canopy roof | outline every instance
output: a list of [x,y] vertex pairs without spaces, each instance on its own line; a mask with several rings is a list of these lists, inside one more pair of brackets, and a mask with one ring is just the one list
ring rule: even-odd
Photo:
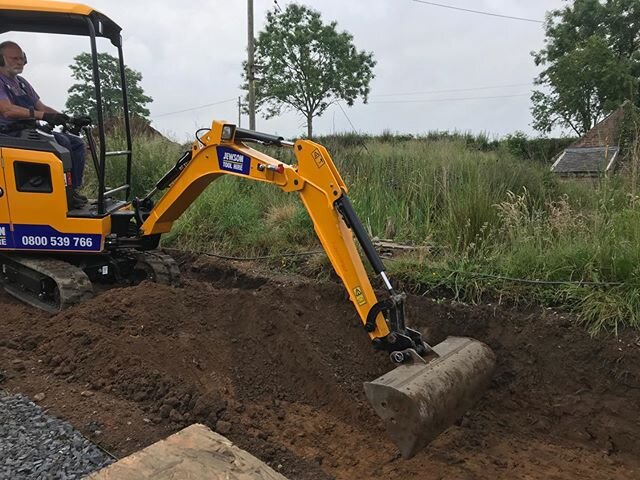
[[51,33],[82,35],[86,36],[90,35],[89,22],[93,25],[97,37],[109,38],[114,45],[119,46],[121,28],[114,22],[103,14],[86,5],[74,3],[43,0],[0,0],[0,33],[15,31]]
[[606,147],[593,147],[567,148],[558,158],[551,168],[551,171],[561,174],[602,174],[611,170],[615,163],[616,158],[619,152],[619,146]]

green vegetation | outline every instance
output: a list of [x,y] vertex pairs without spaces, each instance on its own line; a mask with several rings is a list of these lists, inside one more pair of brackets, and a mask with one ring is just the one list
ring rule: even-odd
[[637,106],[640,92],[640,51],[638,47],[638,25],[640,21],[640,3],[636,0],[575,0],[565,4],[562,8],[548,12],[545,24],[545,48],[533,54],[536,65],[544,68],[535,81],[541,88],[532,92],[534,127],[541,132],[549,132],[556,126],[572,129],[578,135],[584,134],[627,100],[632,100]]
[[[337,101],[343,101],[350,106],[361,96],[366,104],[375,64],[372,53],[356,50],[351,33],[337,31],[337,22],[323,23],[320,12],[292,2],[282,10],[277,4],[266,16],[265,29],[258,34],[255,45],[255,65],[249,66],[245,61],[243,77],[248,82],[251,73],[257,74],[256,97],[258,107],[268,119],[286,110],[293,110],[303,117],[307,125],[307,136],[312,136],[314,118],[322,115],[330,105]],[[249,73],[249,67],[256,70]]]
[[[70,66],[72,78],[76,81],[68,90],[69,95],[65,107],[68,113],[75,116],[87,115],[96,120],[97,116],[97,104],[95,96],[95,88],[93,76],[93,66],[91,54],[84,52],[74,57],[74,63]],[[108,119],[122,117],[123,102],[120,78],[119,59],[107,53],[98,53],[98,59],[103,107],[103,115]],[[141,84],[142,74],[125,65],[125,76],[127,88],[128,108],[130,113],[146,120],[150,113],[146,106],[154,100],[145,94]]]
[[[156,181],[173,166],[183,150],[180,146],[162,137],[143,136],[135,138],[133,147],[134,155],[132,169],[132,191],[134,196],[142,196],[155,185]],[[125,183],[126,175],[126,162],[123,156],[108,158],[105,166],[106,184],[108,188],[116,187]],[[123,128],[116,128],[107,138],[107,151],[119,151],[126,150],[126,140]],[[84,191],[91,196],[96,196],[92,192],[97,192],[97,181],[93,164],[89,153],[87,159]]]
[[[560,307],[574,312],[590,331],[615,330],[624,325],[640,328],[640,198],[637,193],[637,168],[629,167],[628,172],[595,184],[562,182],[548,171],[548,164],[517,159],[505,143],[485,150],[473,147],[463,138],[410,138],[388,135],[377,138],[343,136],[322,138],[343,175],[356,210],[372,236],[410,242],[423,247],[421,253],[401,260],[386,261],[391,275],[409,289],[466,302],[491,301]],[[319,249],[310,220],[295,194],[284,194],[275,187],[225,176],[211,185],[164,239],[164,245],[236,256],[274,255]],[[183,148],[160,139],[137,141],[134,175],[138,178],[133,190],[139,195],[148,190],[179,155]],[[312,261],[288,258],[273,259],[275,267],[328,268],[320,255]],[[291,151],[268,151],[290,163]]]

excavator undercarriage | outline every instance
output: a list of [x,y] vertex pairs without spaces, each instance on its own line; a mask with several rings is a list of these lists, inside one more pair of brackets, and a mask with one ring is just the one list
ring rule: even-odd
[[0,283],[9,294],[32,306],[54,314],[87,300],[94,295],[94,284],[101,285],[132,286],[146,280],[173,286],[180,286],[180,271],[175,261],[168,255],[154,251],[139,251],[131,250],[102,255],[88,256],[28,255],[0,254]]

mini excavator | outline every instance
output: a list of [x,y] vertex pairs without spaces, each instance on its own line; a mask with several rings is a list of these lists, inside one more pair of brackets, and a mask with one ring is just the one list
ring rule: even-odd
[[[220,120],[196,133],[196,140],[144,198],[130,199],[132,148],[120,26],[100,12],[81,4],[36,0],[0,0],[0,32],[19,31],[77,35],[90,37],[97,116],[96,126],[72,120],[65,128],[85,136],[98,182],[97,198],[81,208],[71,208],[70,153],[57,144],[44,125],[24,123],[9,135],[0,133],[0,282],[8,293],[33,306],[54,313],[92,297],[94,283],[135,284],[145,280],[180,286],[180,273],[174,260],[157,249],[162,234],[170,231],[175,221],[211,182],[225,175],[273,184],[285,192],[297,192],[307,210],[323,248],[344,285],[375,350],[387,352],[396,369],[364,385],[365,394],[405,459],[411,457],[470,409],[488,385],[495,365],[495,355],[486,345],[471,338],[453,337],[430,347],[418,331],[408,327],[405,316],[405,294],[395,291],[375,250],[347,195],[348,191],[326,148],[305,138],[290,142],[278,136],[237,128],[234,124]],[[118,50],[127,149],[108,152],[96,42],[99,37],[107,38]],[[115,157],[124,157],[127,166],[124,184],[114,187],[105,186],[107,163]],[[295,164],[286,164],[250,147],[250,143],[293,149]],[[377,299],[356,246],[356,240],[386,289],[386,299]]]

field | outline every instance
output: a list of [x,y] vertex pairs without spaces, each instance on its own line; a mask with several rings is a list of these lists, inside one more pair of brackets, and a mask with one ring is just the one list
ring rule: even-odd
[[[412,291],[468,302],[497,301],[511,304],[551,306],[573,313],[590,333],[613,332],[624,326],[637,327],[640,323],[640,208],[638,182],[638,153],[628,155],[622,174],[590,183],[562,182],[549,172],[549,162],[562,143],[531,141],[528,147],[519,136],[502,142],[458,134],[432,134],[417,138],[404,136],[362,137],[348,135],[319,139],[327,146],[347,184],[352,202],[371,236],[422,246],[420,256],[399,262],[388,262],[387,268]],[[320,249],[307,213],[295,195],[283,194],[273,186],[246,182],[233,177],[217,180],[187,212],[164,241],[164,245],[239,257],[274,256],[268,260],[272,266],[323,276],[331,269],[323,256],[281,257]],[[166,171],[182,151],[179,146],[157,139],[139,143],[134,189],[139,195],[151,188],[160,171]],[[292,163],[290,151],[270,150],[270,154]],[[121,173],[116,167],[111,173],[116,177]]]
[[[549,174],[546,161],[520,158],[508,144],[489,145],[481,139],[454,135],[407,138],[389,135],[381,138],[337,137],[323,139],[344,176],[357,211],[371,235],[418,246],[413,254],[384,259],[392,279],[407,292],[409,321],[433,344],[451,335],[470,336],[487,343],[497,354],[498,368],[489,389],[472,410],[411,461],[401,460],[363,395],[362,384],[391,369],[387,356],[373,352],[355,311],[319,249],[310,220],[294,195],[227,177],[215,182],[183,217],[163,243],[181,264],[185,286],[171,287],[144,282],[136,287],[104,289],[93,299],[55,316],[37,312],[0,291],[0,359],[4,389],[44,398],[39,403],[69,422],[117,458],[129,454],[194,422],[206,424],[294,480],[359,479],[567,479],[638,478],[640,471],[640,344],[638,298],[640,214],[634,173],[601,180],[595,185],[561,182]],[[158,138],[137,144],[135,193],[142,195],[179,155],[182,148]],[[290,162],[287,152],[269,151]]]
[[618,337],[593,339],[565,315],[551,310],[513,310],[493,305],[473,306],[436,301],[423,296],[410,296],[408,303],[411,322],[434,343],[449,335],[471,335],[491,345],[498,357],[498,369],[488,392],[464,418],[413,459],[402,461],[363,396],[362,382],[381,375],[391,367],[385,354],[374,354],[342,287],[334,282],[321,282],[201,257],[181,257],[186,283],[182,289],[146,283],[127,289],[111,289],[83,305],[54,316],[38,313],[0,292],[0,327],[6,333],[0,342],[0,364],[6,366],[4,388],[31,395],[46,394],[40,404],[76,425],[85,435],[116,456],[123,456],[196,421],[207,424],[292,479],[482,479],[505,478],[540,479],[636,479],[640,471],[639,422],[640,394],[640,341],[637,332],[625,332]]

